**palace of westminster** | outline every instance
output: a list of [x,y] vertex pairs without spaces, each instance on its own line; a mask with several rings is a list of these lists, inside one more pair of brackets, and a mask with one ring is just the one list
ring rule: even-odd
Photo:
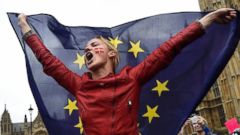
[[[196,111],[199,115],[203,116],[207,121],[209,126],[213,131],[215,133],[222,135],[228,134],[227,130],[224,125],[225,121],[235,117],[240,121],[240,47],[239,42],[238,46],[230,60],[221,74],[217,80],[213,85],[208,93],[204,98],[197,108]],[[229,7],[234,8],[240,10],[240,0],[199,0],[200,9],[203,11],[210,11],[225,7]],[[190,126],[186,130],[189,135],[191,135],[193,130]]]
[[[205,118],[208,122],[209,127],[216,133],[222,135],[227,134],[227,130],[224,125],[225,121],[234,117],[240,121],[240,44],[234,53],[232,57],[219,77],[210,90],[199,105],[196,110],[197,113]],[[30,122],[27,121],[26,115],[23,123],[12,123],[11,120],[10,115],[6,107],[1,116],[1,126],[0,135],[30,135],[31,132],[30,127]],[[219,8],[225,7],[229,7],[234,8],[240,10],[240,0],[199,0],[200,9],[203,11],[210,11],[215,10]],[[32,135],[49,135],[42,121],[40,114],[33,120],[32,125]],[[194,132],[191,127],[186,128],[186,132],[190,135]]]
[[7,109],[5,104],[5,109],[1,117],[1,130],[0,135],[48,135],[47,129],[46,129],[41,117],[39,113],[38,114],[36,118],[31,122],[28,122],[26,114],[23,118],[24,118],[24,122],[22,123],[12,123],[11,120],[10,114]]

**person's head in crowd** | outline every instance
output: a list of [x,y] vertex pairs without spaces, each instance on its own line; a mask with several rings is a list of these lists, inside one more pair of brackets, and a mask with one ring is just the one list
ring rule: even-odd
[[207,122],[203,117],[196,115],[195,115],[190,118],[192,126],[193,126],[194,131],[198,133],[205,132],[205,127],[206,129]]

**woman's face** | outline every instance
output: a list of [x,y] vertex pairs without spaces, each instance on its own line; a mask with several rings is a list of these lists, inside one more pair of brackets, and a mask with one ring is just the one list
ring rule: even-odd
[[108,62],[109,62],[108,54],[109,50],[107,46],[102,40],[97,38],[92,38],[87,44],[84,51],[85,51],[85,63],[87,67],[90,71],[92,71],[96,70]]
[[203,125],[200,123],[192,123],[194,131],[197,132],[203,131]]
[[190,117],[192,125],[195,132],[200,132],[204,130],[203,127],[205,125],[205,121],[202,117],[198,116],[193,116],[191,119]]

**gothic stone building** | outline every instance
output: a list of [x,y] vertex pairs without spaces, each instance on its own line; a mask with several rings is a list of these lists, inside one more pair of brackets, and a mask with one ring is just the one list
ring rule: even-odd
[[[1,130],[0,135],[30,135],[31,133],[31,126],[30,122],[27,122],[27,118],[25,114],[24,123],[12,123],[11,119],[10,114],[6,108],[5,109],[2,115],[1,120]],[[32,123],[32,135],[48,135],[48,133],[46,129],[44,124],[43,123],[42,119],[39,113],[35,119]]]
[[[208,122],[209,127],[216,133],[223,135],[228,134],[226,129],[224,125],[225,121],[234,117],[238,119],[240,123],[240,45],[238,45],[238,47],[222,73],[221,74],[206,96],[199,105],[196,110],[197,113],[205,118]],[[229,7],[234,8],[239,10],[240,8],[240,0],[199,0],[200,9],[203,11],[210,11],[218,9],[224,7]],[[192,128],[190,127],[189,126],[187,130],[190,135],[192,132]]]
[[197,0],[199,1],[200,9],[203,11],[210,11],[218,9],[224,7],[229,7],[237,9],[239,9],[240,5],[240,0]]

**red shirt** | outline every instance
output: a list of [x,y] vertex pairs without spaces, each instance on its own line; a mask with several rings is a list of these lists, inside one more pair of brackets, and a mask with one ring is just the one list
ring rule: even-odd
[[81,118],[83,123],[85,135],[138,135],[137,119],[139,107],[139,99],[141,86],[162,69],[166,67],[180,51],[185,46],[202,35],[204,30],[199,22],[194,22],[167,41],[154,51],[138,65],[134,67],[126,66],[117,74],[110,74],[103,78],[96,80],[92,80],[87,73],[86,73],[81,76],[68,69],[59,59],[52,55],[50,51],[43,44],[36,34],[29,36],[26,40],[38,59],[42,64],[45,73],[51,76],[62,86],[76,97]]

